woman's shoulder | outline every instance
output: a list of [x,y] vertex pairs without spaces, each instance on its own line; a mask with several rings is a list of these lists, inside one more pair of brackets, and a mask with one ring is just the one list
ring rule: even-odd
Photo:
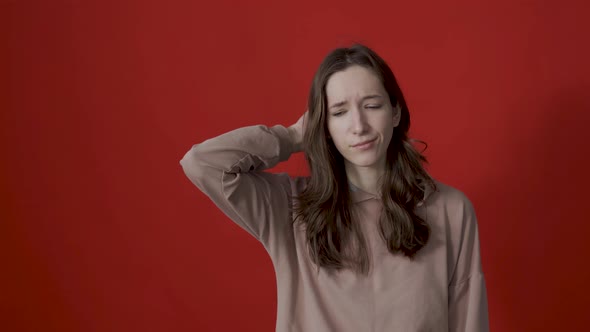
[[291,191],[294,196],[296,196],[302,192],[306,187],[309,181],[310,177],[308,176],[290,176]]
[[452,208],[458,208],[464,210],[465,208],[472,209],[472,205],[471,201],[465,193],[461,190],[455,187],[441,181],[434,179],[433,180],[435,186],[426,200],[427,204],[432,206],[432,205],[447,209]]

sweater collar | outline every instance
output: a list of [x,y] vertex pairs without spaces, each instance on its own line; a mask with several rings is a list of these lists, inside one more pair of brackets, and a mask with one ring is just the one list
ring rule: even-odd
[[[349,185],[352,202],[356,204],[365,201],[372,199],[376,199],[379,200],[380,198],[379,196],[367,192],[355,186],[349,181]],[[428,198],[433,191],[433,187],[426,185],[425,187],[423,199],[418,202],[417,207],[422,206],[427,198]]]

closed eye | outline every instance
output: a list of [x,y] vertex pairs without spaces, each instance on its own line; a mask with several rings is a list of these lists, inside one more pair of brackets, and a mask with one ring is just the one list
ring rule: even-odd
[[366,105],[365,108],[372,109],[378,109],[382,107],[382,105],[378,104],[369,104],[371,105]]
[[337,117],[342,115],[347,111],[342,110],[340,111],[338,111],[331,113],[331,115]]

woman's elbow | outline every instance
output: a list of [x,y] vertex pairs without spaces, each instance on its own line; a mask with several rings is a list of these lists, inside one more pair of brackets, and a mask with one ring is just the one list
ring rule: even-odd
[[180,161],[180,164],[186,176],[194,182],[204,178],[206,176],[205,171],[206,167],[204,167],[204,163],[201,162],[199,154],[194,147],[187,152]]

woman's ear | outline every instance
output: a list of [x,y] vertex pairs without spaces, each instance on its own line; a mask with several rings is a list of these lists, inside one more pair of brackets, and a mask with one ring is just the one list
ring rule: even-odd
[[398,102],[393,109],[393,124],[394,128],[398,126],[400,122],[401,116],[401,107]]

